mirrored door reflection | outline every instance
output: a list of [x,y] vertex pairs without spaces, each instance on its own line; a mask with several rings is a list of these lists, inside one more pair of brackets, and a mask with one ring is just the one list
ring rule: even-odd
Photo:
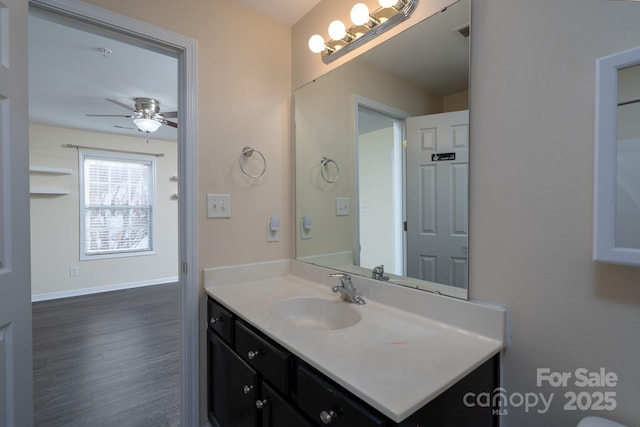
[[640,217],[640,80],[640,64],[618,70],[617,146],[617,169],[615,246],[623,248],[640,248],[640,228],[637,221]]

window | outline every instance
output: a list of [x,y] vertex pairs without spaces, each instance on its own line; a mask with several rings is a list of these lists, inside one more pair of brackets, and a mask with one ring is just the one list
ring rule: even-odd
[[83,150],[80,154],[80,188],[81,260],[121,256],[149,255],[154,253],[155,197],[154,189],[155,173],[155,157]]

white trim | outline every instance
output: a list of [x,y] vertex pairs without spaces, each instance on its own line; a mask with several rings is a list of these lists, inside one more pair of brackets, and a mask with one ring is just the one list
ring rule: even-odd
[[[359,143],[359,107],[361,106],[400,121],[402,121],[400,133],[401,137],[405,139],[404,120],[411,116],[410,113],[365,97],[353,93],[353,111],[354,133],[353,139],[354,153],[354,180],[356,190],[354,196],[355,201],[353,205],[359,210],[360,203],[359,198],[359,153],[358,149]],[[354,247],[354,263],[360,266],[360,215],[355,215],[356,229]],[[406,248],[405,233],[402,231],[400,240],[403,258],[406,258]],[[404,162],[402,160],[400,175],[405,176]],[[404,187],[402,187],[401,203],[404,207]],[[401,267],[404,273],[406,273],[406,266],[403,261]],[[394,125],[394,138],[398,135]],[[404,212],[402,212],[403,217],[400,219],[404,221]],[[394,184],[394,192],[398,189]],[[395,164],[397,159],[393,159]],[[404,151],[401,156],[404,157]]]
[[640,48],[635,48],[598,59],[596,66],[596,104],[595,127],[594,182],[593,260],[597,261],[631,265],[640,265],[640,248],[631,248],[617,247],[615,242],[616,226],[617,147],[617,114],[618,92],[618,70],[631,66],[640,64]]
[[[79,239],[79,246],[80,260],[91,260],[155,255],[157,255],[157,237],[158,231],[157,214],[158,210],[157,185],[157,159],[154,155],[133,154],[125,152],[105,151],[98,149],[88,149],[80,148],[78,151],[78,160],[79,164],[78,168],[79,196],[79,218],[80,222]],[[150,195],[150,201],[151,209],[149,249],[143,250],[130,249],[114,252],[101,252],[93,254],[87,254],[86,240],[87,234],[85,189],[87,184],[85,180],[85,161],[89,159],[107,161],[119,161],[139,164],[150,163],[149,184],[148,188]]]
[[109,285],[69,290],[56,292],[36,294],[32,295],[31,301],[35,302],[58,299],[79,296],[128,289],[166,284],[178,282],[179,277],[168,277],[135,282],[129,282]]
[[198,237],[197,230],[198,221],[197,158],[197,41],[173,32],[76,0],[30,0],[32,4],[66,15],[70,15],[80,20],[95,22],[129,35],[136,36],[148,41],[154,41],[165,48],[173,47],[174,53],[178,52],[179,98],[178,102],[179,120],[179,187],[179,256],[181,268],[180,282],[181,286],[181,401],[181,425],[194,426],[200,424],[199,367],[199,301],[200,295],[197,256]]

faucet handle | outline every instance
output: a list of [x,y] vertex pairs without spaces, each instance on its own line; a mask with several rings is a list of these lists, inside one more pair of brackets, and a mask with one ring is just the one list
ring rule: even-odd
[[332,277],[336,277],[340,278],[340,282],[343,287],[353,287],[351,280],[351,276],[349,274],[345,273],[331,273],[327,276]]

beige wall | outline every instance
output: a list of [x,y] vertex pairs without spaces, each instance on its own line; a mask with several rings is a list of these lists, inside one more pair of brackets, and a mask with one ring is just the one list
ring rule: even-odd
[[[510,407],[502,420],[504,426],[573,426],[586,414],[606,416],[634,426],[640,419],[640,368],[640,267],[625,267],[591,262],[595,72],[595,58],[640,45],[640,3],[592,0],[472,0],[471,137],[472,141],[470,179],[470,297],[505,304],[511,308],[513,317],[513,345],[504,353],[504,385],[508,393],[556,393],[547,414]],[[536,368],[572,372],[582,367],[595,371],[602,367],[619,375],[618,385],[611,389],[589,389],[536,387]],[[563,411],[566,391],[616,391],[617,408],[612,412]],[[294,83],[324,72],[322,64],[304,59],[308,52],[296,52],[296,36],[305,30],[294,26]],[[315,17],[306,17],[305,23],[313,23]]]
[[[296,256],[308,256],[353,250],[357,209],[355,205],[354,161],[354,94],[414,115],[442,112],[442,97],[431,94],[415,84],[398,78],[380,70],[368,68],[362,61],[355,61],[323,76],[295,92],[296,127],[296,207],[298,229],[305,214],[313,214],[312,238],[301,240],[300,231],[296,232]],[[323,156],[337,161],[341,175],[336,183],[330,184],[322,180],[320,172],[320,160]],[[348,197],[352,201],[349,216],[336,216],[336,197]]]
[[[290,139],[291,113],[291,28],[233,1],[217,0],[195,0],[173,1],[88,0],[92,4],[151,24],[197,40],[198,80],[197,106],[198,116],[198,173],[199,209],[198,232],[199,269],[218,266],[289,258],[292,254],[292,199]],[[263,153],[269,167],[261,179],[248,179],[240,171],[237,161],[245,145],[254,147]],[[205,213],[205,193],[227,193],[232,197],[232,219],[207,219]],[[280,242],[266,243],[266,220],[275,214],[281,217]],[[201,416],[203,423],[206,417],[206,389],[204,357],[206,346],[201,345]],[[205,344],[204,313],[201,341]]]
[[[291,254],[291,211],[290,182],[291,161],[289,152],[291,103],[290,28],[233,1],[211,0],[166,1],[90,0],[91,4],[152,24],[197,40],[198,44],[198,119],[199,253],[199,268],[285,258]],[[247,178],[239,170],[238,159],[245,144],[264,153],[268,164],[267,172],[259,180]],[[205,219],[205,193],[226,193],[232,196],[232,219]],[[281,215],[281,230],[280,243],[266,243],[266,220],[275,214]]]
[[[540,415],[512,407],[503,419],[505,426],[572,426],[586,413],[562,411],[563,391],[535,387],[535,369],[541,367],[570,372],[580,367],[595,369],[603,367],[618,374],[617,409],[608,416],[634,426],[640,418],[639,395],[640,268],[596,264],[591,261],[595,58],[640,44],[640,9],[635,2],[592,0],[474,0],[471,108],[471,136],[475,148],[471,152],[470,292],[473,298],[508,304],[513,312],[513,346],[506,351],[504,363],[505,387],[511,392],[557,392],[550,413]],[[273,48],[289,44],[289,29],[229,1],[152,2],[120,0],[92,0],[96,4],[199,40],[199,192],[230,192],[234,198],[234,218],[227,221],[205,220],[202,208],[200,223],[200,267],[290,257],[290,218],[289,101],[291,80],[294,87],[318,75],[308,70],[291,78],[289,50]],[[263,150],[271,165],[262,185],[248,184],[236,170],[237,156],[245,143]],[[264,245],[264,219],[279,209],[283,216],[283,243]],[[308,34],[296,35],[293,40],[305,49]]]
[[[62,188],[70,191],[69,195],[55,196],[31,196],[31,247],[32,295],[37,299],[70,295],[94,288],[128,286],[157,283],[176,279],[178,275],[177,226],[177,201],[170,197],[177,192],[177,183],[170,178],[177,175],[177,148],[174,142],[90,132],[40,125],[30,125],[30,166],[68,168],[73,172],[68,175],[59,175],[31,173],[31,188]],[[159,157],[156,162],[157,203],[156,218],[157,230],[155,255],[80,261],[78,155],[77,149],[64,148],[65,143],[99,148],[128,150],[149,153],[165,153],[165,157]],[[70,267],[78,268],[78,276],[70,277]]]
[[[292,28],[292,61],[294,65],[292,84],[295,89],[354,58],[394,35],[433,14],[454,3],[457,0],[436,0],[420,1],[410,18],[387,31],[382,35],[327,65],[322,62],[320,54],[314,54],[308,48],[308,40],[314,34],[319,34],[327,38],[327,27],[331,21],[338,19],[345,23],[350,23],[350,11],[355,1],[351,2],[342,0],[321,0],[310,12],[299,20]],[[371,10],[375,10],[379,7],[378,0],[362,0]]]

